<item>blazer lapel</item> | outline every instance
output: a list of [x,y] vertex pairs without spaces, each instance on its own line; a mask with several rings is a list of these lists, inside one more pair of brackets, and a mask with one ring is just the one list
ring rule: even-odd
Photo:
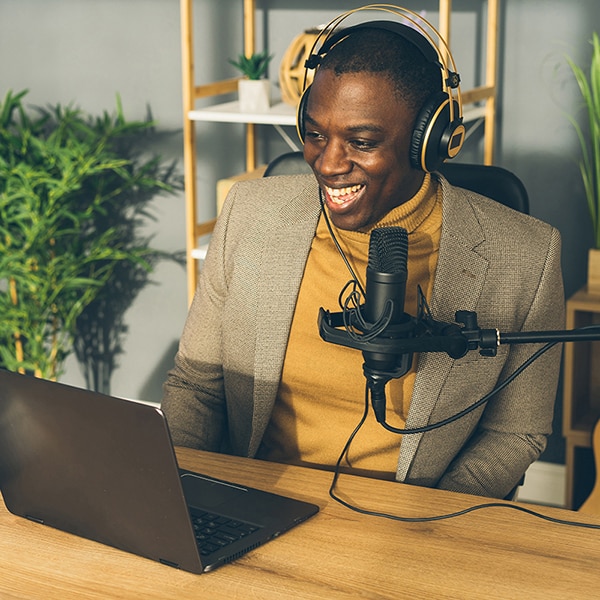
[[257,333],[255,354],[253,427],[248,451],[252,456],[257,450],[269,420],[273,404],[275,400],[297,297],[307,259],[321,210],[316,182],[307,187],[306,178],[299,194],[291,198],[274,218],[271,234],[264,242],[259,281],[262,283],[257,291],[257,322],[263,324]]
[[[470,204],[463,195],[450,186],[445,179],[441,179],[443,194],[443,221],[439,256],[432,295],[431,306],[433,317],[438,321],[454,322],[456,310],[474,310],[481,292],[489,263],[476,252],[476,247],[484,240],[481,228]],[[447,379],[454,360],[444,353],[424,353],[419,356],[418,369],[412,396],[406,427],[411,428],[422,426],[427,424]],[[411,434],[402,436],[401,447],[396,478],[403,481],[415,456],[419,444],[424,434]]]

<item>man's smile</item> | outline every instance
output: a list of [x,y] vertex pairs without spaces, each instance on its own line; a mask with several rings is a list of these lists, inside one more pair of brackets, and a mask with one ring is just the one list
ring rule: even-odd
[[324,186],[327,197],[330,202],[337,205],[342,205],[354,200],[358,197],[365,186],[362,184],[354,184],[356,185],[338,188],[333,188],[328,186]]

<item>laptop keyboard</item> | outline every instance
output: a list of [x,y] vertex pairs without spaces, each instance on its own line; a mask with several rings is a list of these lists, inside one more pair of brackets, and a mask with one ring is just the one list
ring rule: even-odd
[[207,512],[199,512],[191,515],[192,522],[198,547],[201,555],[206,556],[258,530],[259,526]]

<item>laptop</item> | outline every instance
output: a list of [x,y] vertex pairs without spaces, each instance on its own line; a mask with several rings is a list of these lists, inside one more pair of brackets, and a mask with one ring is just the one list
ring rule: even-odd
[[9,511],[19,516],[194,573],[202,573],[234,560],[316,514],[320,508],[313,504],[179,469],[165,416],[159,408],[25,375],[0,370],[0,490]]

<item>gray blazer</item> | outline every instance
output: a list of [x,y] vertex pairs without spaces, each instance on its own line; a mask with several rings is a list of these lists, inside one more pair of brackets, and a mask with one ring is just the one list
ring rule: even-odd
[[[302,275],[321,210],[316,182],[311,174],[262,179],[237,184],[228,196],[214,232],[172,370],[165,383],[163,403],[175,444],[248,456],[256,455],[276,398],[289,331]],[[564,297],[560,264],[560,236],[556,229],[531,217],[509,210],[496,202],[458,188],[439,177],[443,190],[443,219],[439,257],[431,302],[434,319],[453,322],[456,310],[476,310],[481,328],[497,328],[502,332],[564,328]],[[402,436],[396,478],[409,483],[495,497],[505,497],[544,448],[551,426],[560,362],[560,346],[543,355],[483,407],[449,425],[427,433]],[[455,361],[443,353],[421,353],[407,424],[409,428],[439,421],[473,404],[521,365],[537,345],[500,345],[496,358],[482,357],[476,350]]]

